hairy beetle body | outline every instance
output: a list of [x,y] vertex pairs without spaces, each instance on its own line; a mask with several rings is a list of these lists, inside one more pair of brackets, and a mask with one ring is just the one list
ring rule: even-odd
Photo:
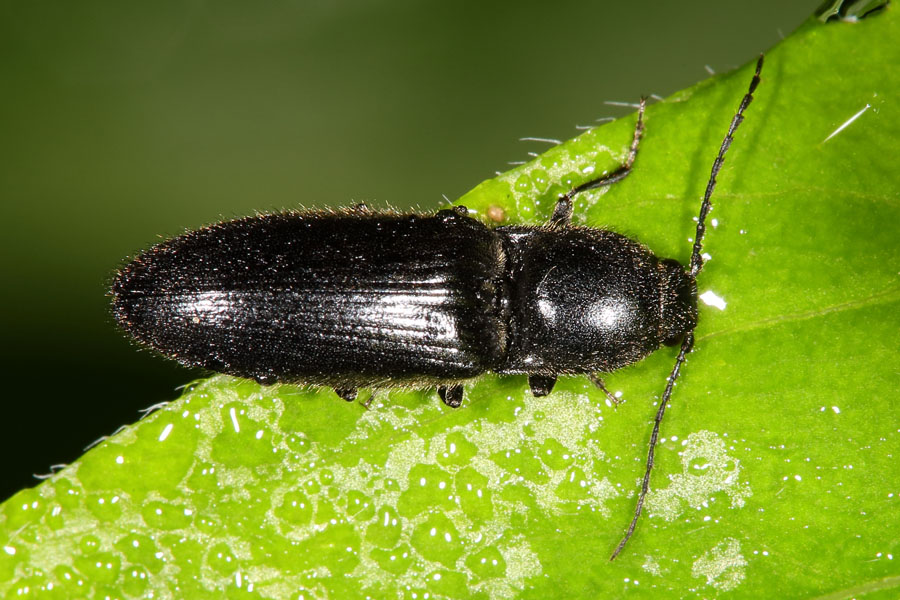
[[585,374],[615,402],[598,375],[635,363],[664,344],[681,346],[656,413],[643,481],[632,521],[610,559],[615,559],[633,533],[647,493],[660,426],[680,369],[693,346],[697,312],[696,278],[703,266],[702,242],[717,175],[760,79],[762,58],[718,151],[700,208],[690,262],[686,268],[672,260],[660,260],[641,244],[614,232],[571,225],[573,197],[581,191],[618,182],[631,172],[643,129],[644,99],[640,107],[628,158],[619,169],[576,187],[559,198],[549,223],[540,227],[512,226],[487,228],[460,206],[431,215],[404,215],[361,208],[336,213],[300,212],[258,216],[214,225],[156,245],[121,269],[112,286],[113,312],[120,325],[139,341],[184,364],[256,379],[262,383],[299,382],[331,386],[345,400],[355,400],[358,387],[437,386],[442,401],[453,408],[462,404],[463,382],[488,371],[527,374],[534,396],[550,394],[559,374]]
[[673,296],[668,286],[673,268],[685,289],[692,285],[679,263],[659,260],[642,245],[616,233],[584,227],[503,227],[491,229],[456,210],[442,210],[432,217],[357,210],[340,213],[285,213],[242,219],[191,232],[153,247],[122,269],[113,286],[115,317],[135,338],[182,363],[266,382],[300,382],[332,386],[339,390],[396,385],[431,386],[458,383],[489,371],[543,375],[607,372],[638,361],[670,337],[683,335],[696,321],[694,293]]

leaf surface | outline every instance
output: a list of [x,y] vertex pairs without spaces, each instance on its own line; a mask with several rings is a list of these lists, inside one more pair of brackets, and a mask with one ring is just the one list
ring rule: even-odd
[[[584,377],[563,378],[548,398],[532,399],[524,377],[485,376],[468,388],[463,409],[446,409],[432,391],[380,394],[371,410],[338,400],[332,391],[257,384],[218,376],[189,386],[182,398],[117,434],[38,487],[20,492],[0,507],[0,594],[6,597],[239,598],[475,598],[716,597],[895,597],[900,587],[900,495],[897,334],[900,323],[900,179],[896,163],[900,152],[900,20],[894,8],[858,22],[808,23],[767,54],[763,79],[720,176],[704,250],[711,256],[697,284],[726,301],[725,309],[702,305],[696,341],[665,422],[646,513],[620,559],[607,561],[632,513],[647,450],[651,419],[676,352],[669,348],[606,378],[625,402],[614,410]],[[649,107],[644,138],[633,174],[619,184],[579,196],[575,222],[613,229],[640,240],[657,254],[686,262],[700,198],[723,133],[750,80],[754,60],[734,73],[718,76]],[[503,213],[503,223],[544,223],[559,193],[622,161],[635,123],[634,115],[585,134],[477,187],[459,200],[483,218]]]

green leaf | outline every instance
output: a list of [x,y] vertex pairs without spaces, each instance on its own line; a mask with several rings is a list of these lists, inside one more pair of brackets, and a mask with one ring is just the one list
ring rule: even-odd
[[[192,385],[180,399],[112,437],[38,487],[20,492],[0,507],[0,595],[7,597],[459,598],[636,597],[896,597],[900,583],[900,516],[897,333],[900,322],[900,196],[896,158],[900,155],[900,18],[894,8],[858,22],[809,23],[767,54],[763,80],[721,172],[705,249],[711,256],[697,284],[727,301],[725,310],[702,305],[696,341],[664,425],[646,513],[622,557],[607,561],[633,511],[653,414],[676,351],[668,348],[606,379],[626,402],[614,410],[583,377],[563,378],[548,398],[532,399],[524,377],[485,376],[468,388],[463,409],[446,409],[432,391],[380,393],[370,410],[338,400],[331,390],[275,387],[220,376]],[[752,73],[752,63],[650,106],[636,169],[624,182],[579,196],[575,221],[613,229],[640,239],[659,255],[687,261],[696,212],[713,157]],[[600,127],[474,189],[459,202],[507,222],[544,223],[559,193],[622,161],[634,123],[634,116]]]

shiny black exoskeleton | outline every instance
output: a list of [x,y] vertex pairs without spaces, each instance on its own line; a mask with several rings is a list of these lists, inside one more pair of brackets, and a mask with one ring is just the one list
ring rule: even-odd
[[180,362],[265,382],[302,382],[332,386],[346,396],[351,389],[392,385],[441,386],[446,403],[456,406],[461,399],[461,383],[487,371],[530,374],[536,396],[549,393],[556,374],[608,372],[638,361],[665,342],[676,343],[696,324],[696,306],[692,280],[677,261],[660,261],[642,245],[610,231],[556,224],[543,227],[512,226],[490,229],[458,208],[427,216],[365,211],[275,214],[238,220],[195,231],[156,246],[122,269],[114,284],[114,313],[119,323],[137,339]]
[[629,154],[621,168],[577,187],[559,199],[548,225],[487,228],[459,206],[430,215],[373,212],[363,207],[340,212],[297,212],[251,217],[207,227],[154,246],[121,269],[112,286],[113,312],[120,325],[138,340],[184,364],[255,379],[263,383],[298,382],[330,386],[345,400],[355,399],[359,387],[436,386],[444,403],[455,408],[462,402],[464,382],[487,372],[527,374],[534,396],[549,395],[559,374],[586,374],[615,402],[598,375],[640,361],[663,344],[682,344],[659,405],[651,438],[645,475],[632,522],[612,557],[619,554],[634,530],[646,496],[660,424],[682,364],[692,348],[697,317],[695,280],[703,265],[701,246],[717,174],[759,81],[763,57],[718,152],[701,206],[689,267],[657,258],[641,244],[614,232],[571,225],[573,197],[586,189],[612,184],[630,174],[643,129],[644,101],[640,108]]

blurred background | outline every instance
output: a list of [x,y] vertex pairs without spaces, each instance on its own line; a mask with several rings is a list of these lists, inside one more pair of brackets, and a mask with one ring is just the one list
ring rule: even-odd
[[518,140],[526,136],[567,139],[598,118],[629,113],[604,101],[634,102],[643,94],[666,95],[752,59],[802,23],[820,0],[731,2],[719,0],[685,0],[635,8],[635,3],[519,0],[511,3],[396,0],[209,2],[198,0],[126,3],[109,1],[0,2],[0,199],[2,203],[0,341],[3,393],[0,417],[0,501],[39,482],[32,477],[78,457],[90,442],[138,419],[139,409],[178,396],[177,387],[202,374],[135,348],[115,328],[108,314],[107,284],[121,261],[161,239],[221,219],[286,208],[344,205],[364,201],[373,207],[435,209],[446,198],[453,199],[544,145]]

